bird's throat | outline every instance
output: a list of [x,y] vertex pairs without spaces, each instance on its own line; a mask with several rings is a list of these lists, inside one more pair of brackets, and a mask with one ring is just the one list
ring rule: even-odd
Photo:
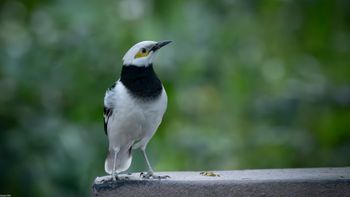
[[151,65],[142,67],[130,65],[122,67],[121,76],[120,80],[133,96],[141,98],[153,98],[157,97],[161,94],[162,90],[162,84],[161,82],[154,71],[152,63]]

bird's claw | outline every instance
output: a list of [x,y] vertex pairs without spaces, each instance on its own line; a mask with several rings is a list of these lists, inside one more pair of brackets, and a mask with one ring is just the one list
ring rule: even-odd
[[144,179],[160,179],[158,180],[162,179],[166,179],[171,177],[167,175],[160,176],[162,175],[156,175],[152,172],[146,172],[148,173],[141,172],[140,174],[140,178],[141,177]]
[[119,180],[119,176],[117,175],[113,175],[115,176],[111,175],[112,177],[112,180],[115,181]]
[[97,177],[96,180],[97,182],[104,183],[111,181],[115,181],[120,179],[117,177],[113,177],[112,175],[108,175],[108,176],[101,177]]
[[115,175],[113,178],[113,175],[111,175],[107,177],[110,177],[105,179],[104,178],[103,182],[111,181],[126,180],[130,180],[130,177],[126,175],[124,176]]
[[120,176],[116,175],[113,179],[113,181],[122,180],[130,180],[130,177],[128,175],[122,176]]

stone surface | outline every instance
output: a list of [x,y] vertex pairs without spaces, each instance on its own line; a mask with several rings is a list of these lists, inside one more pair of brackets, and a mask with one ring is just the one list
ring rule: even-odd
[[[159,172],[158,175],[168,175],[172,177],[165,180],[144,180],[139,177],[139,173],[135,173],[130,175],[124,175],[122,178],[128,177],[128,180],[107,181],[100,181],[109,177],[97,177],[94,182],[93,187],[93,196],[105,197],[118,196],[168,196],[166,197],[178,196],[277,196],[350,196],[350,167],[343,167],[341,168],[324,168],[280,169],[220,171],[213,171],[220,176],[205,176],[199,172]],[[210,173],[207,175],[215,175]]]

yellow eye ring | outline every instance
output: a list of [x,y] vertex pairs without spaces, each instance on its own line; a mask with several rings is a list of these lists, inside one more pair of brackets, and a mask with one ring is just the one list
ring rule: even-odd
[[136,58],[134,59],[144,57],[148,56],[149,52],[144,48],[142,48],[135,56],[134,58]]

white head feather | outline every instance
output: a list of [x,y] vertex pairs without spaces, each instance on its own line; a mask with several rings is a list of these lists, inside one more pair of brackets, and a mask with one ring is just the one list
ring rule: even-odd
[[135,57],[142,49],[146,49],[151,47],[157,43],[158,42],[152,41],[143,41],[136,44],[127,51],[123,58],[123,65],[146,66],[147,66],[153,62],[154,56],[154,52],[152,51],[150,51],[148,55],[144,57]]
[[123,65],[127,66],[132,65],[141,67],[144,66],[148,66],[153,63],[154,58],[160,48],[171,42],[172,41],[163,41],[159,42],[151,41],[143,41],[136,44],[127,51],[123,58]]

